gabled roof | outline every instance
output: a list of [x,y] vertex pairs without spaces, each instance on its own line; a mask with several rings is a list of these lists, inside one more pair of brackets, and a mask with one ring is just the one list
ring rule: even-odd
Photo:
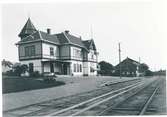
[[23,37],[22,36],[31,34],[35,32],[36,30],[35,26],[33,24],[30,19],[29,17],[26,23],[23,28],[19,34],[19,37]]
[[58,38],[61,44],[71,44],[79,46],[83,48],[87,49],[83,42],[82,42],[81,38],[77,37],[66,32],[61,32],[63,33],[56,34],[56,35]]
[[87,40],[83,41],[84,44],[87,48],[88,49],[90,45],[90,41],[92,40]]
[[81,38],[77,37],[73,35],[69,34],[62,32],[64,33],[54,34],[52,35],[42,31],[38,31],[38,30],[36,31],[30,35],[22,39],[18,44],[21,42],[25,42],[37,40],[44,40],[49,41],[56,44],[70,44],[81,47],[86,49],[87,51],[91,49],[91,46],[93,46],[93,49],[96,50],[96,48],[93,40],[90,40],[82,41]]
[[81,39],[82,38],[79,38],[75,36],[68,33],[64,33],[65,36],[69,39],[70,43],[78,45],[85,48],[85,47]]
[[44,40],[52,42],[56,44],[60,44],[60,42],[56,35],[52,35],[45,32],[39,31],[37,31],[32,34],[22,39],[20,42],[24,42],[36,40]]
[[132,63],[136,65],[141,64],[139,62],[132,59],[128,57],[124,60],[128,61],[127,60],[132,62]]
[[45,32],[40,31],[41,36],[43,40],[45,40],[56,43],[56,44],[60,44],[60,42],[56,35],[49,34]]
[[16,44],[19,44],[23,42],[26,42],[42,40],[51,42],[55,44],[61,44],[59,45],[66,44],[71,44],[75,46],[79,46],[79,47],[83,48],[88,51],[91,49],[96,50],[96,49],[93,39],[92,40],[82,41],[80,37],[76,37],[76,36],[70,34],[69,31],[65,30],[67,31],[61,33],[55,34],[49,34],[45,32],[36,30],[36,29],[32,23],[29,17],[25,25],[19,35],[20,38],[21,36],[21,41],[18,43]]
[[87,40],[83,41],[84,44],[88,50],[91,49],[96,50],[96,47],[94,42],[92,38],[91,40]]
[[123,64],[127,64],[140,65],[140,63],[139,62],[134,60],[127,57],[127,58],[122,61],[121,62],[121,63],[118,64],[115,66],[116,68],[119,67],[120,64],[123,65]]
[[69,43],[69,41],[65,36],[63,33],[58,33],[60,34],[56,34],[54,35],[58,37],[56,38],[58,38],[60,43],[62,44],[67,43]]

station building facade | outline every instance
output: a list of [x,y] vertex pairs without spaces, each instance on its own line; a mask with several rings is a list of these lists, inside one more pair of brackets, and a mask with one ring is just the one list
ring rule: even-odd
[[63,32],[55,34],[52,34],[50,29],[49,29],[45,32],[37,30],[31,21],[29,17],[26,23],[21,31],[18,36],[22,39],[16,44],[18,46],[19,60],[22,63],[20,64],[24,64],[28,65],[29,69],[30,72],[37,71],[41,74],[48,73],[60,74],[67,75],[97,75],[98,65],[98,53],[93,39],[87,40],[82,40],[82,38],[81,37],[77,37],[73,35],[67,30]]

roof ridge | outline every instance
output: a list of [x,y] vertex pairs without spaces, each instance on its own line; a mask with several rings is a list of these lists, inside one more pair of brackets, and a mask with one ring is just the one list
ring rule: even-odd
[[47,35],[52,36],[56,36],[56,34],[48,34],[47,32],[41,31],[39,31],[46,34]]
[[128,57],[126,58],[122,61],[128,60],[128,59],[134,62],[140,63],[139,62],[135,60]]

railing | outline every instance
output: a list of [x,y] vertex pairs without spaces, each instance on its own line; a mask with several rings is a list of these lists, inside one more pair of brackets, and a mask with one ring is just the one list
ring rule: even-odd
[[43,58],[50,59],[65,60],[69,59],[70,60],[75,60],[86,61],[90,61],[95,62],[98,60],[94,59],[89,59],[91,58],[88,59],[87,57],[81,58],[83,57],[73,56],[58,56],[46,54],[34,54],[36,55],[28,56],[19,56],[19,58],[20,60],[29,59],[41,58],[42,59]]

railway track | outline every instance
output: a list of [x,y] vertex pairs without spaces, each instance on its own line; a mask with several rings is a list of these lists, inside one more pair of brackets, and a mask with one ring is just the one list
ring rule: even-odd
[[[144,114],[145,115],[165,115],[167,114],[166,101],[166,80],[164,79],[163,78],[164,82],[162,82],[160,86],[156,92],[156,93],[153,98],[149,105],[148,106]],[[162,78],[161,75],[160,77]]]
[[140,78],[141,79],[137,78],[139,79],[134,79],[130,80],[114,82],[107,82],[107,84],[105,87],[104,85],[99,87],[98,89],[91,91],[74,95],[68,96],[69,97],[64,97],[47,101],[30,105],[18,108],[12,109],[5,111],[3,111],[3,115],[8,116],[27,116],[40,116],[44,115],[57,111],[61,110],[59,109],[67,108],[74,105],[79,103],[97,96],[105,94],[111,91],[113,91],[119,89],[121,87],[125,87],[135,83],[141,82],[142,79]]
[[[44,106],[46,107],[45,108],[34,110],[30,112],[26,113],[21,113],[20,115],[16,114],[18,109],[17,109],[8,112],[11,114],[13,112],[15,112],[16,115],[14,116],[68,116],[75,116],[93,115],[115,115],[114,112],[115,110],[122,109],[118,107],[124,102],[132,97],[148,87],[148,86],[157,84],[157,79],[153,79],[148,82],[137,80],[135,82],[128,85],[125,85],[126,83],[123,84],[123,82],[118,83],[117,82],[115,86],[119,85],[119,87],[121,87],[120,84],[124,85],[123,88],[118,88],[114,90],[112,90],[108,88],[108,90],[106,91],[107,88],[104,88],[105,93],[100,93],[102,94],[98,95],[95,96],[96,91],[95,90],[94,95],[89,95],[90,96],[88,99],[84,99],[82,102],[82,100],[79,96],[77,99],[81,100],[80,101],[76,101],[74,104],[73,101],[69,102],[71,100],[66,101],[60,105],[57,103],[56,103],[49,101],[49,105],[46,101],[47,104],[45,105],[45,103],[35,104],[31,106],[33,107],[38,106],[38,108],[42,106]],[[146,106],[145,109],[144,108],[143,113],[147,108]],[[24,107],[26,108],[22,110],[27,110],[25,109],[29,107]],[[115,84],[110,84],[111,86]],[[124,95],[124,98],[122,98],[123,96],[121,95]],[[148,106],[149,104],[150,103],[146,104]],[[156,91],[158,89],[157,87]],[[92,96],[94,97],[90,98]]]
[[68,108],[63,109],[59,111],[54,112],[47,115],[48,116],[76,116],[90,115],[90,113],[89,113],[91,109],[98,110],[93,108],[95,108],[99,106],[100,104],[100,106],[106,103],[111,100],[121,96],[122,95],[131,91],[136,91],[138,89],[142,90],[143,89],[155,81],[153,79],[153,81],[147,84],[146,84],[142,82],[136,83],[132,85],[126,87],[113,91],[110,92],[99,96],[86,101],[80,103],[75,105]]
[[153,84],[142,89],[137,92],[133,93],[135,94],[130,95],[125,99],[121,101],[115,105],[114,106],[112,105],[108,105],[108,108],[104,110],[97,114],[100,115],[105,115],[103,116],[108,115],[143,115],[146,113],[144,112],[151,111],[157,111],[153,109],[154,110],[148,109],[148,107],[149,105],[156,94],[156,93],[159,88],[161,82],[162,84],[162,80],[157,82],[156,82]]
[[[67,108],[61,110],[47,115],[48,116],[63,115],[63,116],[66,115],[74,116],[86,111],[96,106],[100,105],[100,104],[105,102],[113,98],[126,92],[137,87],[139,85],[141,85],[141,83],[138,83],[131,85],[124,88],[119,89],[115,91],[112,91],[110,92],[99,96],[86,101],[82,102],[71,107]],[[78,109],[79,107],[79,111]]]

